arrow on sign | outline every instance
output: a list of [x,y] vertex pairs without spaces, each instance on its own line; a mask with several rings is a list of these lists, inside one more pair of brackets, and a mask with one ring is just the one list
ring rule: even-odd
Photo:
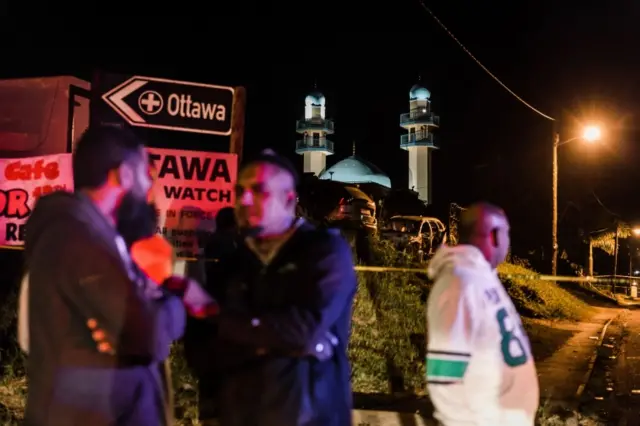
[[127,104],[123,99],[128,96],[148,83],[148,81],[140,80],[135,78],[124,82],[107,93],[103,95],[103,99],[116,111],[132,125],[146,123],[146,121]]
[[234,94],[234,88],[207,84],[138,76],[133,76],[102,95],[102,99],[119,115],[132,126],[188,132],[228,136],[232,133],[231,122]]

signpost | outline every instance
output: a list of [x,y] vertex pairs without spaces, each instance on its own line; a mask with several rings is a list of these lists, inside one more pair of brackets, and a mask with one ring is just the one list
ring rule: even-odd
[[133,76],[102,95],[102,99],[120,116],[132,126],[139,127],[226,136],[232,135],[232,115],[237,115],[238,111],[234,111],[234,96],[237,89],[230,87],[141,76]]
[[154,197],[160,212],[160,232],[171,241],[179,257],[197,257],[203,255],[199,237],[212,230],[212,220],[220,207],[233,205],[235,195],[233,189],[238,165],[242,157],[244,133],[246,90],[242,87],[232,87],[152,77],[96,72],[92,80],[91,125],[111,125],[121,127],[132,127],[148,145],[151,159],[155,161],[159,171],[157,182],[162,191]]

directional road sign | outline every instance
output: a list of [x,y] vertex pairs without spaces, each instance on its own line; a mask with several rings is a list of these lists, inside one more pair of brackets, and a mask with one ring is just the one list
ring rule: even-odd
[[230,135],[234,88],[228,87],[140,76],[134,76],[110,90],[102,96],[103,100],[132,126],[219,135]]

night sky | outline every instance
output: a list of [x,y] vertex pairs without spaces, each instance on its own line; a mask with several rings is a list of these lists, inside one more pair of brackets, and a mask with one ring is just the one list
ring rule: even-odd
[[[516,236],[531,246],[550,243],[552,123],[524,106],[486,74],[436,23],[417,0],[394,2],[343,3],[341,7],[318,2],[306,10],[283,5],[260,16],[255,8],[234,3],[243,13],[227,18],[209,11],[185,13],[181,26],[159,16],[151,19],[161,34],[149,32],[140,19],[108,17],[75,20],[73,25],[57,20],[15,18],[2,20],[3,48],[0,77],[70,74],[88,79],[96,67],[112,71],[227,85],[244,85],[248,91],[245,151],[248,155],[268,146],[288,156],[302,168],[302,158],[295,155],[295,120],[303,116],[304,97],[316,83],[327,99],[327,116],[336,121],[336,154],[327,161],[329,165],[351,154],[353,140],[358,154],[385,170],[396,187],[407,186],[407,153],[399,148],[399,114],[408,111],[408,91],[419,79],[432,93],[432,108],[442,119],[436,138],[441,149],[434,155],[434,198],[437,205],[487,199],[503,205],[512,219]],[[635,123],[640,113],[640,57],[637,46],[640,39],[640,2],[633,0],[598,1],[550,0],[507,2],[460,0],[436,0],[424,2],[470,51],[511,89],[541,111],[560,119],[561,140],[579,135],[581,123],[596,121],[604,126],[605,139],[592,146],[577,141],[560,148],[560,213],[574,209],[568,218],[602,214],[593,194],[610,210],[633,222],[640,221],[640,200],[635,196],[640,170],[640,131]],[[166,135],[163,144],[177,148],[213,150],[223,142],[213,137]]]

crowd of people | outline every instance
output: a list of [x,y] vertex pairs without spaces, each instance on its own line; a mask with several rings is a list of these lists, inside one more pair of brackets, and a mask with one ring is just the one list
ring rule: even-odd
[[[79,425],[162,426],[174,423],[169,353],[173,342],[183,340],[187,362],[198,381],[200,423],[227,426],[351,426],[352,396],[348,353],[352,311],[357,285],[352,249],[338,231],[317,227],[296,216],[298,174],[288,160],[268,150],[240,165],[236,187],[235,206],[218,212],[215,232],[203,251],[208,261],[183,274],[175,274],[173,248],[162,236],[156,235],[157,215],[152,196],[152,175],[143,143],[127,130],[107,126],[89,128],[78,142],[73,157],[75,193],[57,192],[40,198],[28,220],[25,246],[26,268],[20,296],[19,337],[21,347],[28,353],[28,392],[25,424],[29,426]],[[504,260],[509,246],[508,222],[503,211],[483,202],[464,212],[460,227],[460,246],[441,248],[430,263],[428,273],[435,283],[428,302],[427,382],[438,420],[442,425],[533,426],[538,402],[538,384],[529,344],[516,311],[494,270]]]

